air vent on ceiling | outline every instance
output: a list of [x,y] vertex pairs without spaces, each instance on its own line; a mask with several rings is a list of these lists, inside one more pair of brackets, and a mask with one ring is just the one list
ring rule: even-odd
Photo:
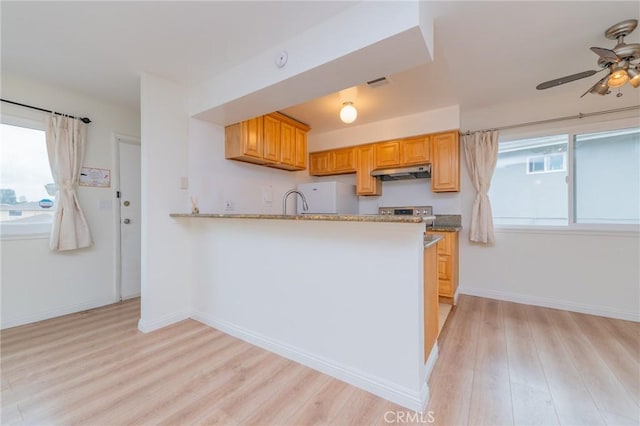
[[389,83],[389,80],[385,77],[382,77],[375,79],[367,82],[367,84],[372,88],[376,88],[385,85]]

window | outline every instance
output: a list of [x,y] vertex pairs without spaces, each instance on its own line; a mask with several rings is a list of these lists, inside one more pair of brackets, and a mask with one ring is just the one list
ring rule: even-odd
[[50,169],[46,147],[45,133],[43,130],[0,123],[0,148],[1,152],[0,175],[0,227],[3,236],[16,235],[42,234],[50,232],[53,215],[56,189]]
[[575,223],[607,224],[640,224],[640,128],[576,135],[574,146]]
[[553,153],[527,158],[527,172],[528,174],[553,172],[564,171],[566,170],[566,153]]
[[631,128],[593,133],[569,133],[542,137],[500,142],[498,159],[491,185],[490,193],[495,225],[559,226],[592,225],[640,225],[640,128]]
[[565,160],[568,148],[568,135],[564,134],[538,138],[519,140],[500,143],[498,160],[491,185],[490,195],[495,225],[567,225],[568,215],[566,173]]

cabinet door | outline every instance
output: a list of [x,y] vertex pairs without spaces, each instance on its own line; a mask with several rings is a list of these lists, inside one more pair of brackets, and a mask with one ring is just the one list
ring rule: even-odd
[[460,190],[459,181],[459,173],[460,159],[458,137],[458,131],[433,135],[431,140],[432,146],[432,177],[431,186],[433,192],[456,192]]
[[351,173],[355,172],[355,156],[354,158],[355,148],[348,148],[346,149],[340,149],[332,151],[333,160],[330,166],[332,171],[336,173]]
[[420,137],[404,139],[402,142],[404,146],[402,150],[403,156],[403,165],[418,165],[425,164],[430,162],[430,140],[429,136],[422,136]]
[[307,147],[307,132],[297,128],[295,130],[295,166],[301,170],[306,169]]
[[392,141],[377,143],[374,145],[375,149],[375,168],[377,169],[400,166],[402,157],[401,156],[401,141],[397,140],[396,141]]
[[281,124],[279,120],[270,116],[266,115],[264,119],[263,127],[264,125],[263,155],[264,159],[276,162],[280,161],[280,134]]
[[330,165],[331,151],[323,151],[325,152],[309,153],[309,175],[320,176],[331,174]]
[[287,165],[295,166],[296,158],[296,141],[295,128],[288,123],[282,122],[280,125],[280,163]]
[[437,339],[439,329],[438,300],[438,280],[436,274],[436,247],[431,246],[424,249],[423,270],[423,295],[424,299],[423,303],[424,319],[424,362],[426,362]]
[[248,120],[242,123],[243,127],[244,151],[244,155],[247,155],[260,158],[262,157],[263,144],[262,143],[262,117],[256,117]]
[[263,117],[257,117],[252,119],[231,125],[225,127],[225,158],[261,164],[265,162],[263,158]]
[[374,165],[374,145],[358,146],[356,157],[357,157],[356,170],[357,195],[380,195],[382,186],[380,180],[370,175]]

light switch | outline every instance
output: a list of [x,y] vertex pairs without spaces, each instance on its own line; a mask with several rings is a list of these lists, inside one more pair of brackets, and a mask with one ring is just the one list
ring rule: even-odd
[[273,194],[271,189],[270,188],[266,188],[264,189],[263,190],[263,204],[268,206],[272,205],[272,200]]
[[184,176],[180,178],[180,189],[182,190],[186,190],[189,188],[188,177]]

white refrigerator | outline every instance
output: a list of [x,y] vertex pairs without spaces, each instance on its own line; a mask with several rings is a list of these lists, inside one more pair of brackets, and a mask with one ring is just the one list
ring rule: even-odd
[[358,214],[358,198],[355,185],[351,185],[334,181],[320,182],[300,184],[297,185],[297,190],[304,194],[306,200],[308,205],[308,211],[303,211],[302,201],[300,197],[297,197],[297,214]]

